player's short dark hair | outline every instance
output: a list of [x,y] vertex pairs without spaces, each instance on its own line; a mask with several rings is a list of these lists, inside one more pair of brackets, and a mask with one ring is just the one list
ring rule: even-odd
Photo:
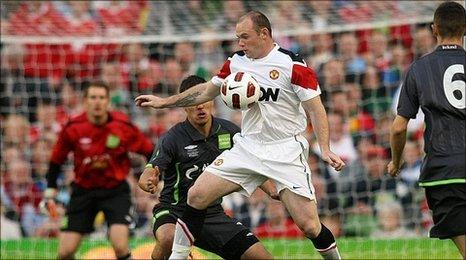
[[179,88],[179,93],[181,93],[194,86],[206,82],[206,80],[196,75],[190,75],[183,80]]
[[250,18],[253,23],[256,32],[259,33],[262,28],[266,28],[269,32],[270,33],[270,37],[272,37],[272,30],[270,22],[268,18],[262,12],[256,11],[251,11],[241,17],[239,21],[241,21],[245,19],[246,18]]
[[109,93],[110,89],[109,85],[102,81],[95,81],[90,83],[89,82],[86,86],[85,84],[83,91],[84,97],[87,97],[89,90],[89,88],[94,87],[100,88],[104,88],[106,91],[106,95],[109,96]]
[[466,13],[465,9],[461,4],[454,2],[445,2],[440,4],[436,10],[434,16],[434,23],[437,27],[439,35],[443,38],[455,38],[463,36],[465,32],[466,22]]

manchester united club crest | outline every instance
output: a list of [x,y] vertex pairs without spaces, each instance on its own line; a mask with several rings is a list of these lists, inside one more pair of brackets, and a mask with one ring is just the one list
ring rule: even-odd
[[215,159],[214,164],[215,166],[219,166],[219,165],[223,164],[223,159],[220,158],[216,160]]
[[271,79],[275,80],[279,77],[279,73],[278,71],[274,69],[273,71],[272,69],[269,73],[269,75]]

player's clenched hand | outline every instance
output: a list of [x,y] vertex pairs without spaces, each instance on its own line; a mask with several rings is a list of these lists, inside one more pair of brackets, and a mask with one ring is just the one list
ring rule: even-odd
[[388,173],[393,177],[397,177],[399,175],[400,171],[400,166],[396,164],[392,161],[387,165],[387,167]]
[[339,156],[330,151],[325,151],[323,152],[322,153],[322,159],[328,163],[332,167],[337,171],[341,171],[346,164],[343,161]]
[[146,168],[141,176],[138,184],[141,189],[152,194],[154,194],[157,192],[157,188],[159,180],[159,171],[157,166],[153,167],[148,167]]
[[141,95],[137,97],[136,96],[135,101],[137,106],[145,107],[162,108],[163,108],[165,103],[165,99],[157,96],[151,95]]

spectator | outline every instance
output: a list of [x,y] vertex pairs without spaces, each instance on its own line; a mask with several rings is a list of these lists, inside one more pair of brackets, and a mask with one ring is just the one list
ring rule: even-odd
[[36,115],[37,121],[32,125],[31,130],[31,143],[33,143],[39,139],[43,137],[52,136],[56,136],[61,129],[61,125],[56,121],[57,115],[56,106],[49,101],[41,102],[38,106]]
[[8,162],[7,169],[7,173],[5,177],[4,187],[5,193],[12,202],[17,217],[21,225],[22,233],[25,236],[30,236],[34,235],[36,227],[43,221],[43,217],[39,214],[38,207],[39,203],[42,199],[42,195],[38,187],[34,185],[31,176],[31,166],[27,161],[19,160]]
[[[53,144],[55,140],[45,138],[41,138],[35,142],[32,146],[33,151],[32,154],[31,167],[32,165],[32,174],[34,185],[38,187],[41,192],[45,191],[47,183],[46,178],[46,174],[48,169],[48,165],[50,158]],[[52,136],[55,137],[55,135]]]
[[389,132],[391,124],[393,118],[392,116],[387,114],[384,114],[377,118],[375,131],[376,143],[380,146],[385,149],[388,154],[390,151],[390,132]]
[[375,118],[376,118],[387,112],[389,110],[391,103],[391,97],[386,89],[381,84],[380,74],[378,73],[376,68],[372,66],[369,66],[366,71],[363,77],[362,84],[362,94],[363,96],[362,101],[363,105],[362,107],[364,111],[370,114]]
[[144,14],[148,9],[146,1],[99,1],[93,3],[95,10],[102,22],[105,36],[139,35],[145,27],[144,18]]
[[[333,36],[329,33],[321,33],[319,34],[313,35],[314,51],[313,56],[309,57],[307,63],[312,67],[318,72],[320,72],[323,64],[330,62],[334,58],[333,51]],[[328,76],[324,72],[324,77]],[[341,75],[337,75],[338,78]]]
[[3,125],[3,130],[2,143],[8,146],[13,145],[19,149],[22,153],[22,155],[27,157],[31,154],[29,153],[30,139],[30,124],[24,116],[12,114],[13,115],[8,116]]
[[[197,33],[201,32],[203,26],[214,23],[215,14],[222,11],[217,10],[219,7],[214,3],[210,1],[190,0],[183,2],[171,2],[171,4],[167,7],[170,8],[170,21],[175,30],[184,33]],[[178,19],[179,17],[183,17],[183,19]],[[191,26],[186,26],[189,24]]]
[[206,69],[201,67],[196,63],[195,58],[195,53],[193,43],[189,42],[180,42],[175,44],[174,53],[175,59],[179,64],[181,68],[182,72],[182,76],[191,75],[196,75],[201,76],[206,74]]
[[392,96],[396,88],[400,83],[410,63],[410,61],[407,56],[407,52],[402,45],[393,45],[390,50],[392,57],[388,70],[384,71],[382,75],[382,81],[384,86],[389,89],[389,95]]
[[434,50],[436,43],[435,39],[429,29],[428,26],[419,26],[421,27],[417,28],[414,34],[414,59],[417,59]]
[[234,32],[235,28],[238,18],[246,12],[243,1],[230,0],[222,1],[223,7],[223,11],[219,12],[216,23],[218,27],[218,31],[225,32]]
[[319,82],[322,89],[323,101],[327,109],[329,109],[336,105],[331,103],[331,92],[338,91],[342,90],[343,85],[345,82],[345,75],[344,64],[341,60],[337,59],[330,59],[327,63],[323,64],[322,70],[319,76]]
[[378,31],[374,31],[371,36],[369,43],[369,51],[365,54],[367,61],[368,59],[368,64],[375,67],[379,73],[384,71],[388,69],[391,59],[391,54],[388,49],[387,35],[383,33]]
[[[160,62],[152,60],[148,63],[147,67],[143,68],[138,72],[137,77],[137,82],[132,82],[133,87],[132,88],[135,93],[148,93],[146,94],[152,93],[158,91],[163,88],[162,87],[163,75],[162,66]],[[134,85],[138,85],[136,89]]]
[[358,41],[354,33],[349,32],[347,33],[343,33],[340,37],[338,43],[338,47],[339,55],[346,65],[345,69],[346,75],[352,75],[356,78],[362,74],[363,74],[366,69],[367,65],[365,60],[358,54]]
[[70,83],[65,81],[61,87],[60,98],[60,102],[57,108],[57,120],[62,126],[66,123],[70,117],[77,115],[82,109],[81,93],[78,91],[74,85]]
[[377,210],[377,215],[378,227],[371,235],[372,238],[381,239],[396,239],[402,238],[404,239],[414,237],[416,236],[414,232],[407,230],[403,225],[403,211],[401,206],[399,202],[393,201],[389,201],[387,202],[381,203],[376,206]]
[[112,108],[122,111],[129,112],[130,102],[131,102],[130,95],[127,85],[125,87],[120,65],[120,64],[116,62],[107,63],[102,65],[102,69],[101,76],[102,81],[109,85],[110,89],[110,100]]
[[[290,8],[290,6],[298,6],[299,1],[279,1],[269,9],[271,14],[270,16],[274,18],[279,20],[274,21],[274,20],[270,21],[277,26],[276,30],[281,31],[297,28],[303,21],[300,16],[300,12],[295,9]],[[290,47],[285,44],[281,44],[282,47],[287,49]],[[287,21],[286,23],[278,21],[283,21]],[[277,39],[280,43],[283,41]]]
[[0,203],[0,214],[1,236],[0,236],[2,241],[9,240],[14,240],[21,239],[22,235],[21,236],[21,231],[20,224],[16,221],[10,219],[4,214],[6,213],[4,208],[3,201],[3,197]]
[[175,93],[176,93],[178,87],[181,82],[181,80],[183,77],[183,71],[181,65],[174,59],[167,59],[163,67],[164,76],[164,80],[162,86],[162,88],[158,89],[155,90],[155,93],[162,93],[165,95],[171,95]]
[[348,118],[351,111],[349,106],[351,105],[349,101],[349,96],[345,89],[343,87],[342,89],[338,89],[331,92],[330,94],[329,111],[342,115],[344,119]]
[[[213,39],[208,41],[208,39],[199,43],[199,47],[195,51],[195,56],[194,60],[198,63],[198,71],[195,72],[197,75],[203,78],[208,78],[218,72],[222,63],[224,59],[225,55],[224,51],[221,45],[221,41]],[[201,33],[207,37],[215,35],[215,31],[209,28],[205,28]],[[202,67],[205,71],[201,70]]]
[[333,18],[331,14],[333,10],[333,2],[329,0],[325,0],[323,1],[306,1],[303,3],[303,10],[304,10],[302,14],[304,19],[311,23],[313,30],[317,31],[321,31],[325,30],[330,23],[337,21]]
[[86,1],[63,1],[63,7],[62,11],[65,11],[67,13],[62,13],[66,20],[68,24],[67,33],[74,36],[91,36],[95,35],[99,32],[97,23],[91,12],[90,2]]

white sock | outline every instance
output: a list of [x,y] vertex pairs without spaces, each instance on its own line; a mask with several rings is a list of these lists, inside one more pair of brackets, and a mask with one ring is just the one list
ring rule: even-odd
[[336,245],[336,243],[333,243],[329,248],[321,250],[318,250],[318,251],[324,259],[337,259],[337,260],[341,259],[341,258],[340,254]]
[[186,225],[182,220],[178,219],[176,224],[173,244],[172,248],[172,252],[169,258],[171,260],[188,259],[194,239],[192,235]]

